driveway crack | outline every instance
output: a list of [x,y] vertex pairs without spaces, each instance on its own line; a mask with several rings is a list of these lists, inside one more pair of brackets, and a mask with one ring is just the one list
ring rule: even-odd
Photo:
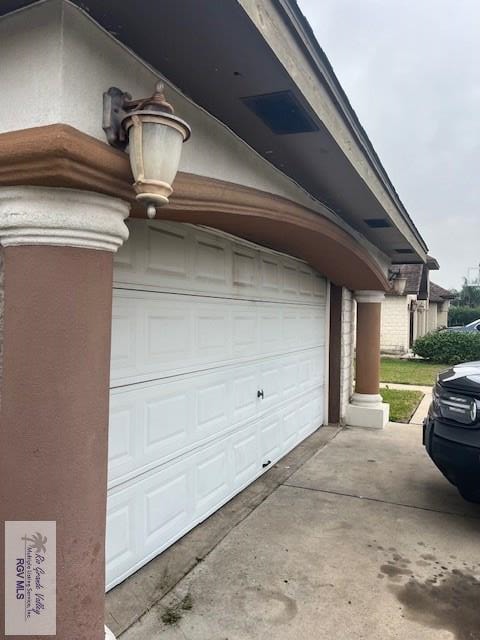
[[288,483],[289,484],[284,483],[283,486],[286,487],[334,495],[375,502],[383,504],[407,508],[436,513],[455,516],[472,519],[480,519],[480,515],[467,514],[442,510],[403,503],[386,500],[344,492],[314,488],[310,487]]

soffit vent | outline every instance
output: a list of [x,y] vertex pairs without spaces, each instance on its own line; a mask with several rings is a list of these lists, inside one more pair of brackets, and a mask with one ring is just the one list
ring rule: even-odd
[[241,98],[242,102],[254,113],[258,116],[267,127],[275,134],[280,135],[304,133],[318,131],[319,128],[291,91],[284,91]]
[[386,219],[382,218],[374,218],[372,219],[365,219],[364,222],[371,228],[377,229],[384,228],[389,228],[392,226],[390,222]]
[[411,249],[407,248],[402,248],[394,250],[399,254],[412,254],[415,252]]

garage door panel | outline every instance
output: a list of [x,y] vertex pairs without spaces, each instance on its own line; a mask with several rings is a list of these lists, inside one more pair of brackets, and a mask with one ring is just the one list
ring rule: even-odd
[[111,576],[124,576],[136,563],[143,549],[143,533],[139,525],[142,520],[142,497],[138,498],[138,493],[129,488],[108,497],[107,514],[106,551],[107,573],[107,585],[111,580]]
[[[138,272],[148,272],[156,282],[165,278],[169,278],[172,284],[185,285],[190,270],[189,265],[188,245],[185,241],[186,235],[185,230],[180,227],[163,228],[151,225],[140,225],[146,237],[146,251],[142,251],[145,260],[144,265],[138,265]],[[137,244],[140,250],[142,245],[134,240],[133,244]],[[135,225],[134,238],[136,229],[139,225]]]
[[225,234],[213,233],[201,230],[197,227],[160,221],[140,221],[132,219],[128,221],[131,236],[115,257],[115,286],[129,286],[136,289],[191,292],[209,295],[251,297],[262,300],[269,299],[287,302],[316,302],[325,297],[326,289],[324,279],[306,264],[284,255],[259,249],[250,243],[232,239]]
[[191,401],[185,389],[181,390],[170,389],[165,393],[153,392],[145,401],[143,406],[145,430],[145,448],[149,453],[149,457],[156,459],[165,452],[170,450],[174,451],[188,444],[190,428],[193,420]]
[[154,471],[109,492],[107,514],[107,588],[112,587],[160,552],[179,537],[187,530],[194,516],[194,470],[190,458],[174,461]]
[[261,465],[267,465],[281,456],[282,449],[281,426],[281,416],[280,412],[277,412],[260,421],[258,427],[260,438],[260,445]]
[[259,471],[261,465],[260,460],[258,425],[253,425],[241,430],[233,435],[232,440],[233,485],[236,490],[252,480]]
[[298,431],[300,438],[302,438],[307,435],[317,415],[319,415],[321,407],[318,398],[313,398],[299,405],[298,410]]
[[292,449],[297,439],[298,423],[297,406],[291,406],[288,411],[285,411],[282,417],[282,423],[283,449],[286,450]]
[[[324,345],[324,325],[319,314],[293,305],[286,311],[276,305],[242,301],[223,301],[212,299],[204,303],[192,296],[119,291],[114,299],[114,316],[122,320],[112,324],[112,359],[111,376],[112,386],[135,383],[170,375],[178,375],[185,371],[205,369],[241,360],[257,360],[259,355],[268,356]],[[125,347],[124,341],[131,342],[133,346]]]
[[260,309],[259,320],[259,330],[260,336],[259,353],[264,354],[274,353],[276,347],[278,343],[278,337],[282,332],[282,311],[273,305],[269,306],[264,306]]
[[313,297],[314,292],[313,281],[313,275],[311,271],[307,269],[300,267],[299,270],[299,293],[307,297]]
[[259,387],[258,372],[257,367],[243,367],[235,377],[233,384],[233,419],[234,423],[241,423],[251,419],[256,415],[258,408],[258,399],[257,394]]
[[282,266],[283,268],[283,287],[284,291],[295,296],[298,295],[299,289],[299,275],[297,265],[284,263]]
[[109,463],[108,465],[109,477],[119,477],[135,469],[142,448],[142,444],[139,440],[141,434],[137,427],[139,421],[137,416],[138,408],[137,403],[131,401],[131,396],[127,396],[123,395],[112,395],[110,401],[109,440],[108,451]]
[[282,402],[282,359],[277,358],[260,364],[258,388],[263,391],[264,396],[260,406],[262,411],[276,407]]
[[233,354],[236,356],[248,356],[254,352],[258,352],[258,344],[259,340],[258,329],[258,314],[255,309],[250,311],[246,311],[234,312],[233,319]]
[[117,296],[113,303],[112,316],[112,333],[111,356],[111,372],[115,371],[118,376],[128,377],[135,374],[137,367],[139,345],[137,341],[137,337],[139,333],[139,314],[135,308],[127,301]]
[[192,518],[193,508],[191,471],[185,464],[181,463],[165,469],[158,473],[146,479],[143,488],[143,511],[145,520],[144,543],[144,548],[147,553],[157,550],[167,540],[171,539],[180,530],[184,529]]
[[292,396],[296,393],[298,385],[298,363],[294,360],[284,365],[282,371],[282,394],[284,398],[288,398]]
[[[255,364],[236,366],[210,372],[165,379],[113,390],[111,394],[111,414],[109,456],[109,481],[111,486],[160,465],[173,456],[179,456],[192,449],[229,431],[237,429],[249,421],[259,419],[261,415],[317,388],[322,382],[321,377],[312,375],[304,382],[300,375],[303,359],[315,363],[323,357],[323,349],[319,348],[305,354],[288,354],[263,363],[261,367]],[[257,398],[257,391],[263,389],[264,399]],[[311,364],[309,371],[314,371]]]
[[193,271],[193,276],[198,286],[203,287],[207,285],[209,291],[220,292],[229,286],[229,275],[227,267],[229,260],[227,242],[222,238],[197,231],[193,235],[194,247],[193,254],[194,258]]
[[191,352],[192,335],[190,314],[181,308],[166,308],[160,309],[158,305],[150,305],[144,309],[145,317],[145,351],[147,359],[153,367],[157,363],[176,363],[179,359],[188,357]]
[[[164,460],[177,452],[187,449],[195,439],[193,433],[195,422],[195,396],[188,387],[188,381],[172,381],[168,384],[156,383],[112,390],[110,401],[109,460],[109,484],[116,483],[160,464]],[[121,445],[115,442],[118,437],[118,423],[122,428],[126,413],[129,417],[128,430],[124,429],[119,433],[122,437]],[[130,446],[128,454],[124,452]],[[120,457],[118,451],[123,453]]]
[[197,453],[195,461],[195,512],[196,516],[201,516],[217,506],[225,500],[230,493],[232,479],[231,474],[230,453],[228,445],[226,447],[224,441],[212,446],[210,446]]
[[229,424],[229,414],[231,410],[231,383],[227,383],[222,375],[215,374],[210,376],[204,376],[203,381],[199,387],[196,394],[197,418],[197,429],[202,438],[221,433]]
[[261,255],[260,260],[260,287],[265,293],[274,297],[278,297],[278,295],[281,290],[281,278],[279,261],[272,256],[267,256]]
[[318,427],[314,426],[321,423],[324,413],[324,399],[321,391],[324,387],[321,387],[316,394],[308,394],[309,396],[296,404],[297,410],[297,416],[298,422],[297,426],[298,430],[296,444],[300,442],[313,432]]
[[245,293],[256,291],[258,280],[258,252],[245,246],[237,245],[232,245],[233,273],[233,278],[232,283],[235,291],[239,290]]
[[232,355],[231,334],[231,311],[227,305],[213,305],[200,305],[194,310],[196,339],[195,348],[192,358],[198,365],[220,362],[225,358],[231,359]]

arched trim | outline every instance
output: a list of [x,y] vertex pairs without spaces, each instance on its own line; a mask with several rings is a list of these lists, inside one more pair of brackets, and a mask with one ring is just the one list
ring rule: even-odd
[[[336,284],[353,289],[388,290],[388,282],[378,263],[354,237],[325,216],[285,198],[241,185],[191,174],[179,173],[174,184],[174,192],[169,206],[159,211],[159,218],[204,225],[218,229],[303,259]],[[67,125],[58,124],[0,134],[0,185],[32,185],[68,187],[103,193],[133,202],[132,215],[139,218],[145,215],[143,208],[136,206],[128,157],[104,143]]]

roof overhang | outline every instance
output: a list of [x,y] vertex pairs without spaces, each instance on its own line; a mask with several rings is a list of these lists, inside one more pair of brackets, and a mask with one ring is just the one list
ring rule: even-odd
[[437,259],[431,256],[427,256],[427,261],[426,263],[429,270],[438,270],[441,268]]
[[[115,0],[73,0],[77,5],[144,60],[163,74],[196,102],[224,123],[260,154],[299,184],[314,198],[324,203],[367,238],[394,262],[425,262],[427,248],[399,199],[330,66],[294,0],[265,0],[260,4],[251,0],[177,0],[122,2]],[[267,94],[280,94],[290,96],[307,122],[313,124],[309,129],[288,133],[266,123],[259,109],[253,109],[248,99]],[[0,15],[30,4],[36,0],[2,0]]]

